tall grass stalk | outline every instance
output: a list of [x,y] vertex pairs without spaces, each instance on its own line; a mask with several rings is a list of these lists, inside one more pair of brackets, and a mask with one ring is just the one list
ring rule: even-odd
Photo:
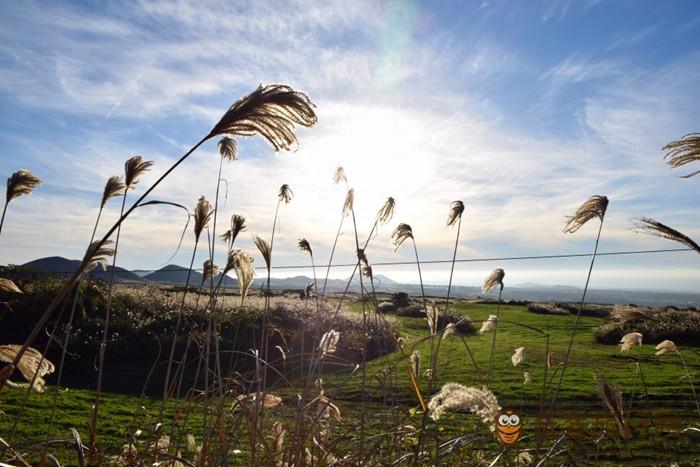
[[[86,270],[91,263],[97,259],[99,253],[105,254],[109,254],[106,249],[101,249],[102,244],[93,242],[104,207],[109,200],[114,197],[126,195],[126,186],[120,177],[113,176],[109,178],[105,186],[100,205],[87,250],[83,262]],[[53,395],[51,412],[47,429],[47,439],[51,436],[53,423],[54,422],[60,388],[69,344],[72,333],[72,326],[78,301],[80,297],[80,280],[75,284],[76,290],[65,329],[61,355],[58,368],[57,379]],[[111,254],[113,257],[117,250],[112,250]],[[95,417],[94,408],[92,417]],[[91,421],[91,429],[93,424]]]
[[[249,136],[258,134],[268,140],[275,150],[290,149],[296,145],[295,125],[313,126],[317,120],[313,105],[306,95],[283,85],[259,86],[256,91],[234,103],[212,130],[183,155],[152,184],[105,234],[99,242],[100,246],[105,243],[121,224],[146,197],[199,147],[211,138],[227,134]],[[77,282],[85,268],[82,264],[55,297],[38,320],[13,361],[0,375],[0,391],[4,387],[7,380],[27,349],[34,341],[58,306]]]
[[547,412],[542,435],[538,440],[537,452],[538,454],[541,445],[542,437],[546,435],[546,431],[554,409],[560,388],[563,382],[566,370],[569,364],[569,360],[583,307],[585,300],[596,257],[605,216],[608,204],[608,198],[604,196],[594,195],[582,204],[574,215],[569,217],[564,229],[564,233],[574,233],[580,229],[585,223],[594,218],[598,218],[599,224],[592,256],[588,270],[585,284],[572,329],[567,349],[557,384],[554,390],[549,408]]
[[[113,291],[117,257],[119,249],[119,245],[121,229],[121,224],[117,229],[114,246],[114,250],[108,286],[108,290],[104,325],[102,339],[99,350],[98,365],[98,374],[94,406],[92,412],[88,444],[90,463],[94,463],[96,454],[95,449],[95,442],[97,423],[98,418],[104,368],[104,363],[109,332],[109,328],[111,316]],[[138,182],[138,178],[144,173],[149,170],[153,163],[152,161],[144,161],[141,156],[136,156],[126,161],[125,166],[124,189],[120,211],[120,218],[124,213],[127,196],[129,189],[133,189]]]

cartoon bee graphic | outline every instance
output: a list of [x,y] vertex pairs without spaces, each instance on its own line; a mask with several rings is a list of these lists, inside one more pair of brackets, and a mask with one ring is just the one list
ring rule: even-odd
[[496,428],[498,437],[501,443],[505,445],[510,445],[516,442],[521,433],[521,419],[517,414],[513,413],[512,409],[506,409],[504,413],[501,413],[497,419]]

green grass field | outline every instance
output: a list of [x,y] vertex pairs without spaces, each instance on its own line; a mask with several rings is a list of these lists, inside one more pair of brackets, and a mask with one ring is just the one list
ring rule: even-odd
[[[591,329],[607,321],[600,318],[582,317],[572,356],[545,441],[546,449],[564,432],[566,436],[559,446],[567,450],[553,459],[579,458],[580,463],[604,462],[613,465],[668,465],[672,462],[690,465],[700,457],[700,448],[697,441],[679,432],[686,427],[700,425],[688,379],[678,356],[670,354],[655,357],[653,345],[644,345],[622,354],[617,347],[594,343]],[[423,369],[429,366],[430,342],[425,319],[388,316],[395,320],[406,343],[403,354],[397,351],[368,363],[364,370],[351,372],[352,365],[329,359],[323,379],[324,390],[344,413],[336,433],[377,433],[377,444],[381,445],[389,428],[404,425],[419,427],[423,422],[416,396],[409,382],[406,359],[413,350],[421,352]],[[534,448],[540,413],[546,342],[543,334],[522,325],[540,329],[549,334],[553,363],[546,389],[549,396],[560,374],[556,369],[563,358],[574,317],[532,314],[523,306],[503,306],[498,330],[495,362],[489,386],[497,396],[501,406],[511,408],[523,418],[523,438],[503,456],[513,462],[516,452]],[[459,336],[451,336],[440,343],[436,385],[431,390],[429,380],[420,374],[418,380],[425,401],[446,382],[455,382],[470,386],[481,386],[488,364],[492,333],[465,336],[465,340],[472,351],[480,371],[476,370]],[[152,430],[157,416],[160,401],[128,395],[106,393],[103,398],[98,438],[102,446],[111,451],[119,450],[133,429]],[[25,394],[23,390],[7,388],[0,393],[0,434],[16,446],[27,447],[46,438],[45,425],[49,414],[53,387],[48,386],[45,394],[32,394],[15,433],[11,430]],[[493,434],[474,416],[467,413],[453,413],[441,419],[439,426],[428,419],[424,432],[444,443],[462,436],[467,444],[451,461],[469,463],[483,454],[488,461],[501,451]],[[90,391],[70,389],[60,391],[59,413],[53,433],[55,437],[69,438],[68,428],[74,427],[87,437],[93,395]],[[594,377],[595,371],[603,374],[622,391],[626,416],[635,434],[634,440],[621,441],[612,418],[598,396]],[[273,390],[284,398],[282,403],[265,422],[293,417],[295,396],[300,386],[293,384]],[[455,304],[454,308],[476,322],[495,312],[495,305]],[[692,349],[680,346],[692,374],[699,372],[700,358]],[[526,348],[525,360],[516,368],[511,362],[512,351],[521,345]],[[195,433],[201,425],[201,413],[195,410],[188,423]],[[51,452],[61,452],[70,459],[71,453],[67,447],[58,444]],[[524,384],[523,371],[530,372],[532,383]],[[342,442],[352,449],[352,436],[345,436]],[[361,303],[352,303],[352,310],[361,311]]]

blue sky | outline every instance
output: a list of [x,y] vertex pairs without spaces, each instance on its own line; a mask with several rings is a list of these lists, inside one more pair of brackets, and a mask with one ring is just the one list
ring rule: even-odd
[[[212,127],[230,104],[262,83],[284,82],[306,92],[317,105],[319,125],[299,131],[298,151],[278,154],[258,138],[242,141],[239,161],[224,166],[229,188],[222,219],[236,212],[249,218],[250,232],[269,237],[279,185],[289,182],[297,197],[281,210],[281,227],[275,240],[277,266],[307,262],[295,247],[298,237],[309,238],[319,262],[325,262],[339,221],[344,189],[331,183],[335,167],[343,164],[356,194],[358,229],[366,234],[380,205],[388,195],[397,198],[396,217],[378,235],[368,251],[369,261],[409,260],[410,248],[393,253],[389,236],[396,222],[411,223],[423,259],[449,259],[455,231],[444,226],[450,201],[461,198],[467,206],[459,257],[473,258],[589,252],[596,234],[593,224],[570,236],[561,232],[565,217],[593,193],[611,198],[600,247],[604,251],[676,247],[671,243],[632,232],[629,218],[651,216],[695,238],[700,237],[697,206],[700,179],[683,180],[663,163],[661,146],[700,127],[700,5],[696,2],[615,1],[311,2],[218,2],[185,0],[130,2],[12,2],[3,6],[0,28],[0,174],[29,168],[45,182],[32,196],[12,201],[0,240],[3,262],[20,263],[42,256],[80,257],[87,243],[105,180],[121,172],[124,160],[139,153],[157,164],[136,189],[142,189]],[[601,259],[593,277],[593,286],[693,290],[700,281],[700,262],[693,252]],[[119,263],[126,268],[159,268],[177,245],[182,214],[164,208],[139,212],[125,225]],[[494,267],[504,267],[509,283],[584,284],[586,261],[576,260],[473,263],[457,268],[457,283],[474,286]],[[214,140],[197,152],[157,190],[153,197],[193,206],[200,194],[214,198],[218,159]],[[414,268],[377,268],[375,272],[406,281],[416,281]],[[338,262],[351,261],[354,241],[348,227],[341,238]],[[447,281],[447,267],[427,269],[427,282]],[[185,265],[191,249],[191,234],[175,261]],[[118,201],[110,203],[101,229],[117,216]],[[243,235],[241,246],[254,251],[249,234]]]

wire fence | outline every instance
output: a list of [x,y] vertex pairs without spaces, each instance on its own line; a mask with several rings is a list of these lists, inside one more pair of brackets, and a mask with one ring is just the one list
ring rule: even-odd
[[[467,263],[501,261],[545,260],[565,258],[581,258],[592,257],[593,253],[571,253],[569,254],[537,255],[475,258],[458,258],[453,261],[457,263]],[[673,253],[688,252],[695,252],[689,248],[674,248],[672,249],[637,250],[629,250],[602,252],[596,253],[598,257]],[[143,274],[155,272],[182,272],[188,270],[184,268],[170,268],[166,267],[159,269],[132,269],[127,271],[137,274]],[[371,266],[391,266],[416,265],[416,260],[411,261],[395,261],[371,262]],[[297,265],[272,265],[271,269],[279,270],[300,269],[312,269],[312,264],[299,264]],[[453,259],[436,259],[432,260],[420,260],[421,265],[428,264],[451,264]],[[76,270],[59,271],[55,270],[33,270],[34,273],[57,274],[71,274]],[[358,264],[354,263],[335,263],[330,265],[331,268],[354,267]],[[323,269],[330,266],[326,263],[319,263],[314,266],[318,269]],[[266,266],[257,266],[255,270],[267,270]],[[192,271],[203,271],[202,267],[193,267]]]

